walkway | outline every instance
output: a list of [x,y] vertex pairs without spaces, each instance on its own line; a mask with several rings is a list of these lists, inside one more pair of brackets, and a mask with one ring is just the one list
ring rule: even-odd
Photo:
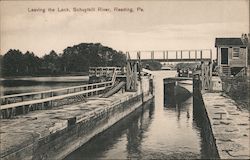
[[250,119],[249,111],[245,110],[241,110],[238,109],[235,102],[229,98],[224,96],[222,93],[204,93],[203,96],[204,102],[208,115],[216,141],[217,148],[221,159],[250,159],[250,149],[249,151],[250,143],[249,137],[250,127],[249,123]]

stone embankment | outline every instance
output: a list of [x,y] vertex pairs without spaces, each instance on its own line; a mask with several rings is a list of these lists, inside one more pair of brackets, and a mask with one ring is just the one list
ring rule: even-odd
[[250,159],[250,139],[249,135],[250,131],[250,116],[248,110],[240,109],[236,105],[235,101],[222,94],[224,93],[206,93],[202,95],[209,120],[210,120],[211,126],[216,143],[217,148],[219,155],[220,159]]
[[141,89],[136,92],[119,92],[108,98],[93,97],[87,99],[87,102],[83,102],[57,107],[47,110],[41,110],[27,113],[29,114],[17,116],[11,119],[1,119],[0,134],[1,138],[0,147],[0,160],[21,159],[61,159],[78,148],[96,135],[102,132],[123,118],[137,109],[145,103],[149,102],[153,97],[149,90],[149,79],[143,79],[142,85]]

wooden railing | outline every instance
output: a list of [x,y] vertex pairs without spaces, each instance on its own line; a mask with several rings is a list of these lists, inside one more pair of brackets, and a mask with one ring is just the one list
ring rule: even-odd
[[212,81],[211,83],[212,75],[212,63],[207,64],[203,63],[202,63],[200,67],[200,70],[196,70],[198,71],[193,72],[193,78],[199,80],[200,82],[200,87],[202,91],[208,90],[209,91],[211,90],[212,86]]
[[105,82],[92,84],[88,84],[84,85],[76,86],[65,88],[56,89],[44,91],[36,92],[25,93],[9,95],[4,96],[0,97],[1,103],[1,109],[3,105],[20,102],[25,101],[40,99],[44,99],[49,97],[53,97],[61,95],[67,95],[65,94],[75,93],[79,92],[93,89],[103,87],[109,87],[111,86],[113,82],[111,81],[109,82]]
[[[54,106],[54,102],[58,104],[60,100],[63,100],[71,102],[73,100],[68,100],[73,97],[77,99],[78,99],[80,95],[80,99],[83,99],[89,96],[95,95],[98,94],[113,85],[113,81],[108,81],[110,82],[104,82],[100,83],[90,84],[78,86],[65,88],[46,91],[19,94],[9,95],[1,97],[0,116],[2,118],[8,118],[12,117],[16,115],[16,109],[21,110],[21,114],[25,114],[31,110],[35,110],[50,108]],[[68,104],[67,102],[63,102],[63,104]]]
[[129,61],[135,61],[139,60],[143,61],[154,60],[164,62],[170,62],[189,61],[211,61],[212,59],[212,50],[210,49],[199,49],[195,50],[164,50],[146,51],[130,51],[126,52],[126,56]]
[[111,77],[115,71],[118,75],[119,74],[121,73],[121,68],[119,67],[90,67],[89,70],[89,76],[102,76],[106,75],[104,76],[109,76]]

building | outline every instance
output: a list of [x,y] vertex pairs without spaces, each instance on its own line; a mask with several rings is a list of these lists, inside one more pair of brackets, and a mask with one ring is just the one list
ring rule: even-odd
[[241,38],[216,38],[215,42],[215,46],[217,49],[217,60],[218,66],[220,70],[220,74],[226,76],[235,75],[246,68],[247,68],[248,60],[248,54],[247,43],[245,39]]

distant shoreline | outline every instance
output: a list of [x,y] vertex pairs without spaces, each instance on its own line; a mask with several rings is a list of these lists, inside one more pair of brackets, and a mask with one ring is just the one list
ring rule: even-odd
[[88,72],[78,72],[76,73],[66,73],[58,74],[60,73],[52,74],[48,74],[32,75],[27,75],[11,76],[2,76],[0,80],[6,79],[19,78],[26,78],[41,77],[57,77],[72,76],[88,76]]

